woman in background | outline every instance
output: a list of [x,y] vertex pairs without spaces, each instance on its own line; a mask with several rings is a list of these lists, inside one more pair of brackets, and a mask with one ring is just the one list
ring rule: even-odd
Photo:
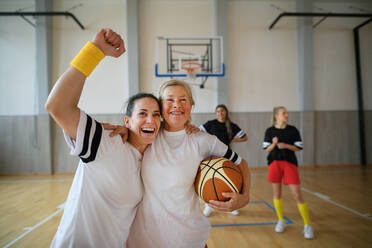
[[[236,142],[244,142],[248,140],[246,133],[236,124],[232,122],[229,117],[229,112],[226,106],[221,104],[216,107],[215,112],[216,110],[217,119],[211,120],[200,126],[200,130],[207,132],[210,134],[217,136],[218,139],[225,144],[230,147],[231,143]],[[206,204],[204,209],[203,214],[208,217],[214,210],[207,204]],[[235,210],[229,213],[234,215],[238,215],[240,211]]]
[[199,127],[202,131],[205,131],[211,134],[216,136],[222,142],[229,146],[235,142],[244,142],[248,140],[246,133],[236,124],[232,122],[229,117],[229,112],[226,106],[221,104],[216,107],[215,112],[216,110],[217,119],[212,120],[208,121],[204,124]]
[[295,152],[302,150],[302,141],[297,128],[288,124],[288,113],[285,107],[280,106],[273,109],[272,126],[266,130],[263,144],[263,148],[268,152],[267,161],[268,159],[268,181],[272,183],[274,198],[274,206],[279,220],[275,228],[276,232],[280,233],[284,231],[286,225],[283,214],[282,191],[282,182],[283,180],[285,185],[289,185],[291,191],[297,203],[298,209],[304,222],[304,237],[311,240],[314,236],[313,230],[310,224],[309,211],[306,203],[303,198],[300,186],[300,180],[297,165],[297,160]]

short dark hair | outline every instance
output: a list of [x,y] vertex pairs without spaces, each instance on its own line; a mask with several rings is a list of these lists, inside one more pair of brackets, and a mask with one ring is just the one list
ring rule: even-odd
[[137,100],[139,100],[143,98],[151,98],[155,100],[158,105],[161,114],[161,105],[159,99],[152,94],[148,93],[137,93],[129,98],[127,102],[127,105],[125,113],[126,116],[131,117],[133,112],[134,107]]

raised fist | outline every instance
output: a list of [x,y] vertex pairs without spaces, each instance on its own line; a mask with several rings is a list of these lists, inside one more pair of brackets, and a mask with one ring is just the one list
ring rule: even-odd
[[107,29],[102,29],[97,33],[92,41],[106,56],[111,56],[116,58],[122,55],[126,50],[124,44],[124,42],[120,35],[113,31],[113,30],[106,28]]

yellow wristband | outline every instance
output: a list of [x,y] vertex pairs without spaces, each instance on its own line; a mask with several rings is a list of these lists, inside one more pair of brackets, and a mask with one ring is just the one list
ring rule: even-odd
[[96,46],[91,42],[87,42],[87,44],[82,48],[77,56],[72,60],[70,64],[82,73],[87,77],[88,77],[98,64],[105,56],[103,52]]

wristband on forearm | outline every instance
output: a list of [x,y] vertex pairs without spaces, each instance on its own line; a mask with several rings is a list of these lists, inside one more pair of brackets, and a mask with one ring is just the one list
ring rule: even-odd
[[96,46],[91,42],[87,42],[87,43],[80,51],[76,57],[72,60],[70,64],[82,73],[87,77],[88,77],[98,64],[105,56],[103,52]]

